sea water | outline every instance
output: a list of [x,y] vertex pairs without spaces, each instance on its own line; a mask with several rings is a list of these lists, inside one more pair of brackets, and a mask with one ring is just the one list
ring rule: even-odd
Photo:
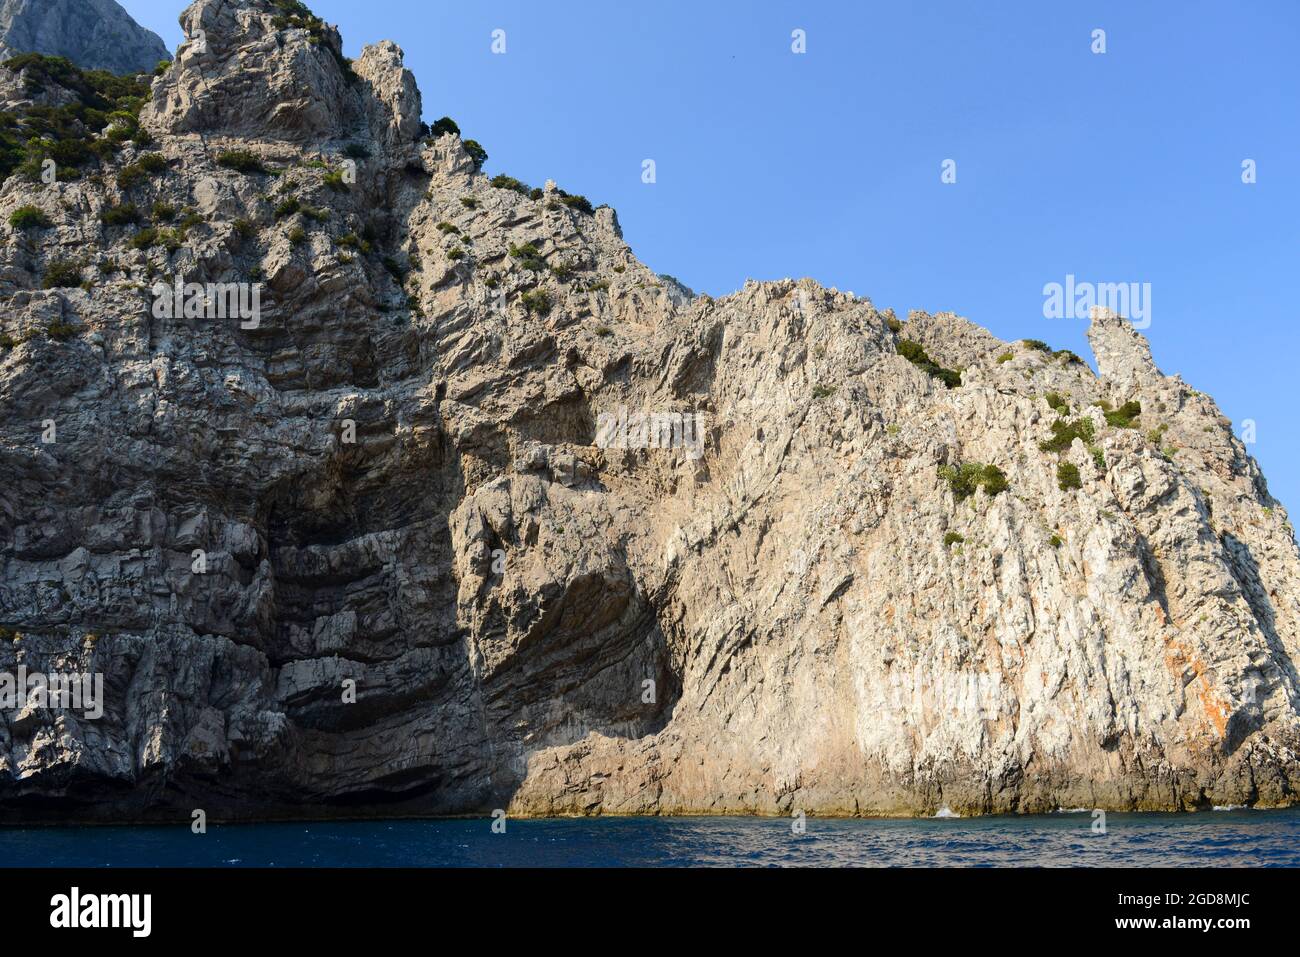
[[788,818],[615,818],[508,820],[504,833],[494,833],[491,819],[361,821],[209,825],[206,834],[192,834],[188,822],[170,826],[0,828],[0,866],[49,867],[219,867],[406,866],[410,867],[613,866],[669,867],[802,866],[1124,866],[1300,866],[1300,809],[1207,811],[1190,814],[1107,814],[1102,833],[1090,813],[1062,813],[1040,816],[881,820],[807,819],[801,834]]

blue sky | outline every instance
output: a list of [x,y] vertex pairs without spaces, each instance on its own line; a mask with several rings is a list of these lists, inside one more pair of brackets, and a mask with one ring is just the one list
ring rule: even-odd
[[[396,39],[421,87],[428,122],[449,114],[490,152],[487,168],[539,185],[547,179],[617,209],[627,240],[645,263],[714,296],[733,291],[750,278],[810,277],[906,313],[911,308],[960,312],[1005,339],[1035,337],[1088,356],[1083,320],[1043,318],[1043,286],[1072,274],[1082,281],[1151,283],[1151,342],[1158,365],[1214,396],[1233,421],[1255,420],[1258,440],[1251,447],[1284,505],[1300,505],[1300,423],[1295,416],[1300,312],[1294,292],[1300,231],[1300,4],[1293,0],[1250,2],[965,2],[835,2],[555,0],[551,3],[423,0],[314,0],[308,5],[342,30],[348,55],[379,39]],[[130,13],[176,48],[178,0],[120,0]],[[943,160],[956,160],[957,183],[939,180]],[[807,53],[790,51],[794,29],[806,30]],[[1241,183],[1244,159],[1256,161],[1258,182]],[[494,29],[506,31],[506,54],[490,52]],[[1092,30],[1106,30],[1106,53],[1092,53]],[[642,183],[642,160],[655,160],[657,183]]]

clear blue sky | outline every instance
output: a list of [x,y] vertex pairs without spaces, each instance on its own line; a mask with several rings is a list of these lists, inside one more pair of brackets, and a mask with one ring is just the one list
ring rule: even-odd
[[[1088,356],[1082,320],[1043,318],[1043,286],[1072,273],[1082,281],[1152,283],[1151,339],[1157,364],[1214,396],[1233,421],[1256,420],[1258,442],[1251,447],[1283,504],[1300,507],[1299,310],[1292,284],[1300,280],[1300,1],[1069,2],[1065,0],[862,2],[555,0],[551,3],[421,0],[313,0],[312,9],[342,30],[348,55],[381,38],[399,42],[423,92],[426,121],[449,114],[491,154],[486,168],[539,185],[547,178],[618,210],[627,240],[643,261],[699,290],[722,296],[752,278],[810,277],[906,313],[911,308],[962,313],[1006,339],[1034,337]],[[121,0],[126,9],[176,48],[178,0]],[[940,183],[940,164],[957,161],[957,184]],[[1258,183],[1242,185],[1241,162],[1257,162]],[[491,32],[506,30],[507,54],[491,53]],[[807,53],[791,53],[791,31],[806,30]],[[1091,31],[1105,29],[1107,53],[1091,53]],[[657,163],[657,184],[640,182],[645,158]]]

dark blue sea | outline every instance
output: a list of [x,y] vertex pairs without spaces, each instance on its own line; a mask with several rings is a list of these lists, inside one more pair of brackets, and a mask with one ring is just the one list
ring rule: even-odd
[[641,867],[908,866],[998,867],[1179,866],[1300,867],[1300,809],[1202,812],[1193,814],[1108,814],[1105,834],[1095,833],[1090,813],[1063,813],[1045,816],[885,820],[807,819],[805,834],[793,834],[789,818],[604,818],[507,821],[505,833],[493,833],[490,819],[210,825],[206,834],[192,834],[188,825],[98,827],[0,828],[0,867],[351,867],[516,867],[637,866]]

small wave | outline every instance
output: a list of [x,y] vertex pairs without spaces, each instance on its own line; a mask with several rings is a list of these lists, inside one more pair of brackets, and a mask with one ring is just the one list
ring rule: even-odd
[[1059,806],[1054,813],[1063,814],[1069,814],[1088,813],[1091,809],[1083,807],[1073,808],[1068,809]]
[[1213,811],[1233,811],[1247,808],[1247,805],[1243,804],[1231,804],[1227,805],[1214,805],[1212,808]]
[[962,816],[954,812],[945,804],[934,816],[936,818],[959,818]]

